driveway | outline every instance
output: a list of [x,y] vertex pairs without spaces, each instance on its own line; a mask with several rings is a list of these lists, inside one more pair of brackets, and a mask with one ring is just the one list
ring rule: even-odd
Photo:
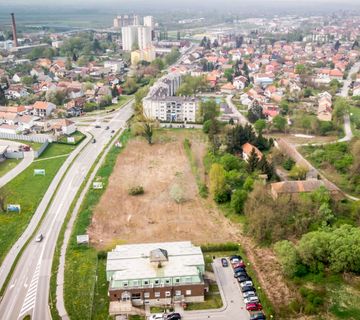
[[195,311],[184,311],[182,314],[184,320],[202,320],[206,319],[219,320],[249,320],[250,316],[245,306],[239,284],[238,283],[233,274],[233,270],[231,266],[224,268],[221,264],[221,259],[216,259],[212,264],[219,289],[223,302],[223,307],[219,309]]
[[240,124],[243,125],[249,124],[249,122],[245,116],[240,112],[232,101],[233,95],[228,95],[226,99],[226,101],[229,107],[231,108],[233,117],[234,118],[238,119]]

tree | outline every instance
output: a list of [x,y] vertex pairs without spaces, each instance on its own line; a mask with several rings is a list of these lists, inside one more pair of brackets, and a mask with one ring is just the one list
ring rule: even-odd
[[204,122],[215,119],[219,114],[219,108],[215,100],[211,99],[207,101],[202,101],[200,104],[200,116],[203,120]]
[[71,70],[72,68],[72,62],[69,56],[66,60],[65,65],[65,69],[67,70]]
[[262,107],[258,104],[255,104],[249,109],[248,114],[248,119],[251,123],[255,123],[256,121],[260,119],[264,119],[265,117],[263,113],[263,111]]
[[300,261],[300,259],[297,251],[293,243],[289,241],[285,240],[283,241],[278,242],[274,245],[274,249],[276,254],[277,255],[282,266],[283,272],[286,276],[291,277],[292,277],[297,273]]
[[306,73],[306,69],[305,65],[301,64],[297,64],[295,68],[295,73],[301,75],[307,74]]
[[34,81],[33,77],[30,76],[26,76],[21,78],[21,83],[25,86],[30,87],[34,82]]
[[279,131],[284,132],[286,127],[286,119],[283,117],[279,115],[278,115],[273,118],[272,122],[275,128]]
[[253,172],[257,169],[259,161],[259,159],[255,150],[255,148],[253,148],[247,161],[248,166],[247,168],[248,172],[252,173]]
[[177,48],[172,48],[171,52],[165,56],[165,61],[167,65],[171,65],[173,64],[180,58],[181,54]]
[[289,177],[296,180],[305,180],[307,175],[308,169],[304,167],[299,165],[294,165],[296,166],[293,166],[289,173]]
[[227,153],[221,157],[220,162],[223,166],[223,168],[227,171],[235,170],[239,170],[241,167],[241,162],[239,158],[231,154]]
[[210,192],[217,203],[223,203],[229,200],[229,194],[226,186],[225,179],[225,171],[222,165],[217,163],[214,163],[211,167],[209,175],[210,183]]
[[254,123],[254,127],[257,133],[260,134],[261,134],[266,127],[266,121],[263,119],[259,119]]
[[233,78],[233,74],[234,72],[232,68],[228,68],[230,69],[226,69],[224,72],[224,75],[227,80],[227,81],[232,82]]
[[152,141],[153,135],[153,126],[151,122],[147,121],[148,122],[143,123],[143,134],[149,145],[150,145],[154,142]]
[[338,97],[335,102],[333,111],[334,121],[339,124],[343,122],[343,118],[346,113],[347,113],[349,108],[348,103],[345,98],[339,97]]
[[231,207],[236,213],[241,214],[243,213],[244,206],[247,198],[247,192],[244,190],[238,189],[232,194],[231,199],[231,204],[230,202]]

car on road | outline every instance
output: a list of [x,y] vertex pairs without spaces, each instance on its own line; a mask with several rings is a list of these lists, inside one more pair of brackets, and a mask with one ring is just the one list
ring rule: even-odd
[[256,289],[252,286],[244,286],[246,287],[241,287],[241,290],[243,293],[248,292],[252,292],[250,291],[256,292]]
[[221,261],[223,267],[228,267],[228,262],[226,258],[222,258]]
[[258,312],[250,315],[250,320],[266,320],[266,318],[265,314],[261,312]]
[[245,304],[252,303],[257,303],[259,302],[259,298],[256,296],[249,296],[248,298],[244,298],[244,302]]
[[252,296],[257,297],[256,293],[253,291],[249,291],[247,292],[243,292],[243,297],[245,298],[254,297]]
[[93,139],[92,143],[96,143],[96,139]]
[[115,133],[115,130],[111,130],[111,133]]
[[108,126],[106,126],[105,130],[109,130],[111,128]]
[[164,314],[154,314],[150,315],[148,319],[151,320],[164,320]]
[[164,320],[181,320],[181,315],[178,313],[172,313],[165,315]]
[[43,239],[43,235],[41,232],[35,239],[36,242],[41,242]]
[[253,285],[252,281],[247,281],[240,283],[240,286],[243,287],[249,286],[253,286]]
[[246,310],[251,311],[261,311],[262,309],[262,305],[259,303],[247,303],[246,306]]
[[95,125],[95,128],[101,128],[101,126],[99,125]]

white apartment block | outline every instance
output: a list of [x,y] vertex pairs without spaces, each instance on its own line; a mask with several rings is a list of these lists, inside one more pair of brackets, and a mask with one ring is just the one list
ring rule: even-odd
[[138,26],[127,26],[122,28],[122,42],[123,50],[126,51],[132,51],[134,45],[136,45],[138,41]]
[[150,27],[152,31],[155,29],[155,21],[153,16],[145,16],[144,19],[144,26]]
[[139,49],[142,50],[143,50],[150,47],[152,44],[152,32],[151,27],[145,26],[139,26],[138,29],[138,41]]

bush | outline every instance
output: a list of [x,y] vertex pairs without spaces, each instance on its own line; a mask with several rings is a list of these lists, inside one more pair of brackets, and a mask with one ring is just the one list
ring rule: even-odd
[[131,188],[130,188],[128,192],[128,194],[133,196],[140,195],[144,194],[144,188],[141,186],[136,186]]
[[210,244],[202,245],[201,248],[202,252],[221,252],[238,251],[239,249],[239,245],[235,243],[229,242],[228,243],[216,244]]
[[242,214],[243,212],[244,207],[246,199],[247,199],[247,192],[244,190],[239,189],[234,192],[231,197],[231,206],[234,211],[239,214]]
[[105,251],[99,251],[97,254],[98,259],[101,260],[106,259],[107,257],[107,252]]
[[288,171],[290,171],[293,167],[295,165],[295,161],[290,158],[288,158],[284,161],[283,166],[283,168]]

